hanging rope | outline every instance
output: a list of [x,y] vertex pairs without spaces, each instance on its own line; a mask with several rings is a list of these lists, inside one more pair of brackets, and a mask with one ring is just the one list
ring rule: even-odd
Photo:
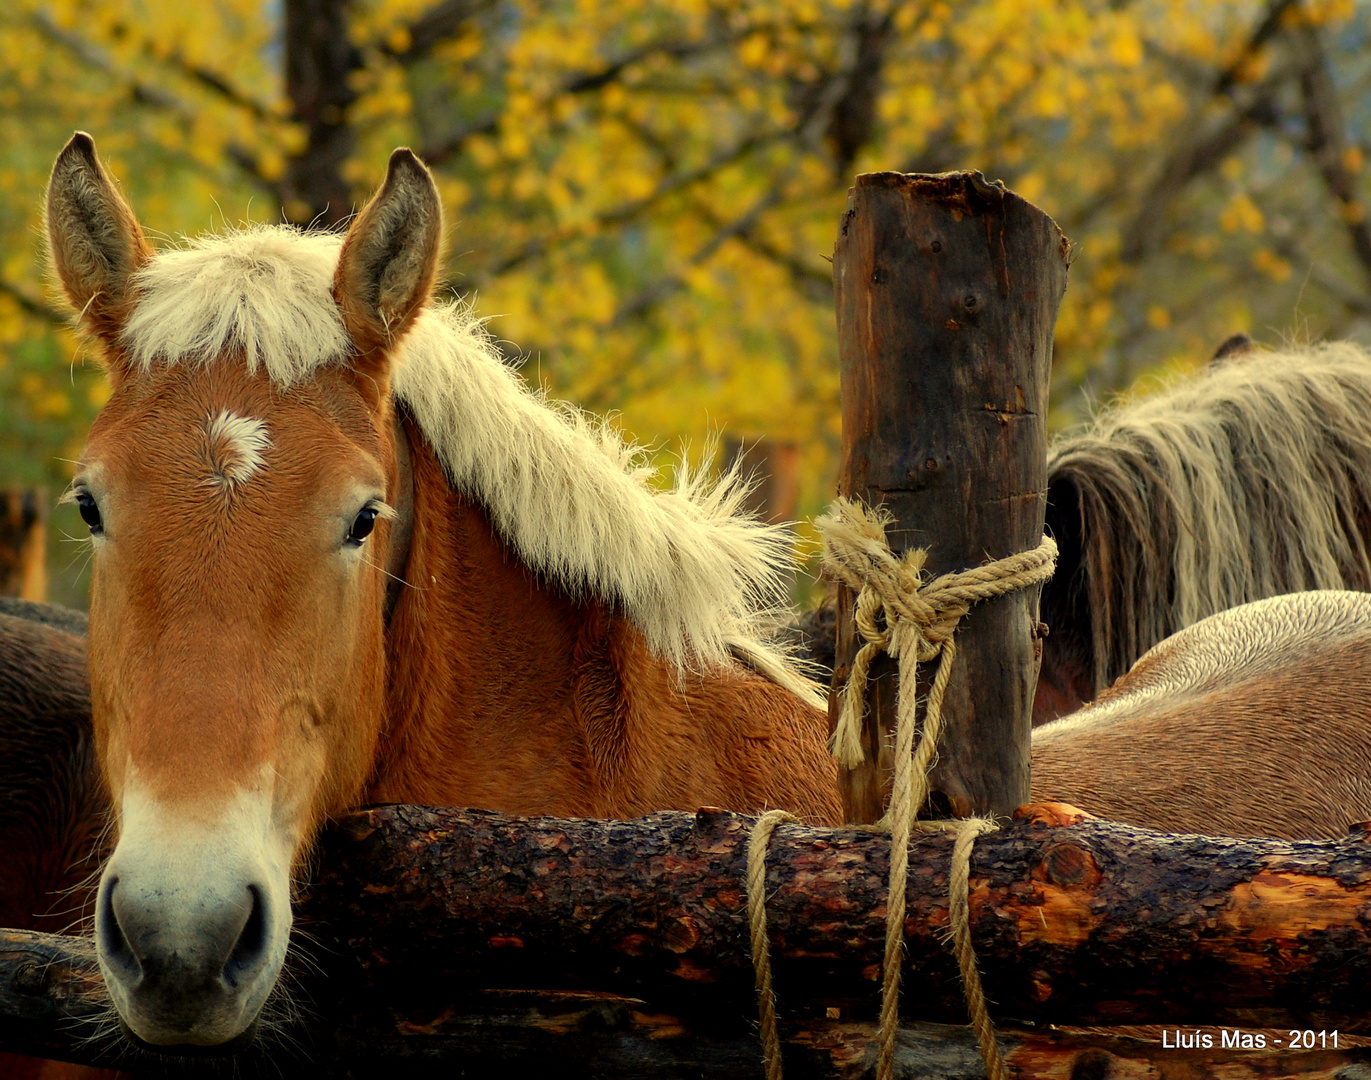
[[[971,940],[969,905],[970,854],[975,837],[996,828],[987,818],[974,817],[958,821],[915,822],[914,828],[921,832],[957,832],[950,865],[949,914],[955,951],[973,1025],[990,1080],[1008,1080],[981,984]],[[777,824],[797,820],[785,810],[771,810],[757,819],[748,837],[746,885],[752,952],[767,1080],[782,1080],[782,1059],[770,960],[770,945],[765,904],[766,855]],[[880,1075],[888,1080],[893,1074],[894,1033],[898,1022],[899,965],[891,982],[891,964],[887,961],[883,997]],[[899,890],[900,920],[887,919],[887,957],[891,952],[890,927],[903,925],[904,889]]]
[[[996,828],[989,819],[974,817],[963,821],[915,822],[915,815],[929,795],[929,775],[941,730],[942,708],[956,653],[954,636],[960,620],[974,603],[1042,583],[1052,576],[1058,549],[1047,535],[1036,549],[972,569],[924,581],[925,550],[917,549],[898,559],[890,549],[885,534],[890,515],[840,498],[829,514],[815,521],[823,536],[825,571],[857,593],[856,625],[864,641],[854,660],[832,746],[838,761],[851,770],[863,761],[861,730],[870,665],[882,650],[898,661],[899,678],[893,782],[889,809],[881,824],[892,836],[878,1070],[878,1080],[893,1080],[900,982],[903,961],[909,840],[912,832],[956,831],[949,876],[949,918],[968,1007],[990,1080],[1008,1080],[983,991],[972,945],[969,906],[970,855],[976,837]],[[774,826],[789,816],[773,810],[758,819],[748,843],[748,897],[754,961],[768,1080],[782,1080],[765,911],[765,857]],[[918,664],[939,660],[928,697],[921,736],[915,745]]]
[[[924,580],[925,549],[915,549],[898,559],[888,545],[884,529],[892,519],[887,511],[871,511],[850,500],[838,499],[829,514],[815,521],[822,534],[825,571],[857,593],[855,625],[865,642],[855,656],[833,740],[833,753],[849,770],[864,761],[861,734],[870,664],[882,650],[899,662],[893,789],[885,822],[892,836],[878,1080],[892,1080],[904,942],[908,848],[915,815],[929,795],[928,778],[941,732],[942,707],[956,652],[954,635],[961,619],[974,603],[1045,582],[1054,572],[1057,548],[1046,535],[1037,548],[973,569]],[[949,914],[968,1006],[991,1080],[1007,1078],[984,997],[970,940],[968,887],[970,851],[976,836],[995,827],[989,821],[973,818],[964,823],[925,823],[920,831],[958,830],[950,876]],[[939,660],[927,701],[922,734],[915,749],[918,663]]]
[[[899,663],[893,781],[889,809],[878,827],[890,833],[891,845],[878,1080],[893,1080],[903,951],[910,833],[956,832],[949,873],[949,921],[968,1008],[990,1080],[1009,1080],[984,995],[972,945],[969,906],[970,857],[975,838],[996,828],[987,818],[974,817],[959,821],[914,821],[929,794],[929,776],[941,731],[942,708],[956,653],[954,635],[961,619],[974,603],[1045,582],[1053,573],[1058,548],[1046,535],[1037,548],[973,569],[924,580],[925,549],[914,549],[900,559],[890,550],[884,530],[892,519],[887,512],[869,510],[850,500],[837,499],[830,513],[814,521],[823,536],[824,571],[857,593],[855,623],[864,641],[853,662],[831,748],[841,764],[850,769],[864,761],[861,734],[870,665],[883,650]],[[768,1080],[781,1080],[781,1061],[765,914],[765,859],[774,827],[791,816],[782,811],[771,811],[759,817],[749,838],[747,887],[754,964]],[[939,660],[927,700],[921,735],[916,744],[917,664]]]
[[[1003,1060],[984,994],[972,942],[969,903],[970,856],[976,837],[996,829],[994,823],[986,818],[972,817],[957,823],[957,833],[951,860],[949,891],[949,916],[953,932],[954,947],[970,1015],[989,1080],[1008,1080],[1009,1074]],[[885,1048],[885,1029],[882,1029],[882,1052]],[[893,1065],[893,1033],[890,1038]]]
[[770,963],[770,945],[766,913],[766,858],[772,834],[779,823],[798,820],[785,810],[769,810],[757,819],[749,835],[747,854],[747,895],[753,964],[759,1008],[759,1015],[767,1080],[782,1080],[782,1066],[779,1035]]

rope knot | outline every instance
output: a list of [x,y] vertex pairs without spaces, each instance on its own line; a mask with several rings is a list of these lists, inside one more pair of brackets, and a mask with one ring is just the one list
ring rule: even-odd
[[1054,569],[1057,550],[1052,538],[1044,536],[1038,548],[983,566],[928,579],[924,573],[928,549],[913,549],[899,558],[889,549],[885,528],[893,519],[885,509],[869,509],[843,498],[835,500],[830,513],[814,521],[822,534],[824,570],[857,594],[855,624],[863,643],[854,657],[831,750],[844,768],[855,769],[865,758],[860,731],[866,710],[866,689],[871,664],[882,651],[901,663],[901,682],[915,674],[905,663],[929,663],[951,648],[958,625],[974,603],[1046,581]]

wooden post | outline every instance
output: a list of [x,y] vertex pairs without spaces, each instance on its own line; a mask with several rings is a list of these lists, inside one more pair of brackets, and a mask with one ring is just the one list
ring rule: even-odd
[[44,488],[0,490],[0,595],[16,596],[26,600],[42,602],[47,599],[46,559],[46,538],[47,496]]
[[745,505],[746,510],[771,523],[793,522],[797,517],[799,488],[799,446],[794,442],[765,439],[747,440],[729,436],[724,442],[724,459],[727,466],[740,465],[742,474],[754,478],[755,485]]
[[[1066,282],[1070,245],[1054,222],[1034,206],[978,173],[932,175],[877,173],[857,177],[835,246],[834,269],[843,402],[843,440],[839,493],[871,505],[884,505],[896,519],[888,534],[894,551],[929,547],[927,569],[934,574],[968,568],[1039,545],[1045,502],[1046,415],[1054,322]],[[978,605],[962,622],[957,639],[957,659],[943,711],[944,731],[924,816],[1007,813],[1028,800],[1031,709],[1037,662],[1037,589]],[[896,686],[893,663],[884,656],[873,668],[863,739],[867,763],[840,778],[848,821],[874,822],[888,802]],[[858,645],[852,621],[853,595],[841,590],[834,687],[842,687]]]

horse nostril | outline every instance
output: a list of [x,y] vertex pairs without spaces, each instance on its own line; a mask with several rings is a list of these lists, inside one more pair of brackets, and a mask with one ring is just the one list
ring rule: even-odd
[[248,917],[223,968],[223,976],[230,986],[236,986],[238,976],[252,972],[262,964],[266,945],[266,926],[265,907],[259,886],[249,885],[248,890],[252,903]]
[[128,982],[136,982],[142,975],[142,966],[128,941],[120,924],[114,897],[120,879],[112,877],[103,884],[97,903],[96,930],[97,944],[107,966],[115,971]]

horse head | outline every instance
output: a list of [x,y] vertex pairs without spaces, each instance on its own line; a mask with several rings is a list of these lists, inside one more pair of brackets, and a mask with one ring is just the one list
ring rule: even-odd
[[[97,753],[116,817],[118,840],[99,885],[95,935],[100,965],[122,1024],[141,1043],[162,1048],[239,1045],[250,1038],[287,955],[293,875],[325,818],[359,799],[372,768],[385,713],[385,572],[398,479],[389,376],[393,350],[429,297],[439,256],[442,212],[431,175],[407,149],[394,152],[385,184],[356,218],[343,241],[266,229],[222,237],[212,261],[201,245],[155,254],[85,134],[76,134],[56,160],[45,208],[53,265],[83,327],[96,340],[113,392],[89,434],[70,492],[92,534],[90,666]],[[307,311],[291,306],[302,291],[319,293]],[[289,244],[294,261],[273,258],[272,246]]]

